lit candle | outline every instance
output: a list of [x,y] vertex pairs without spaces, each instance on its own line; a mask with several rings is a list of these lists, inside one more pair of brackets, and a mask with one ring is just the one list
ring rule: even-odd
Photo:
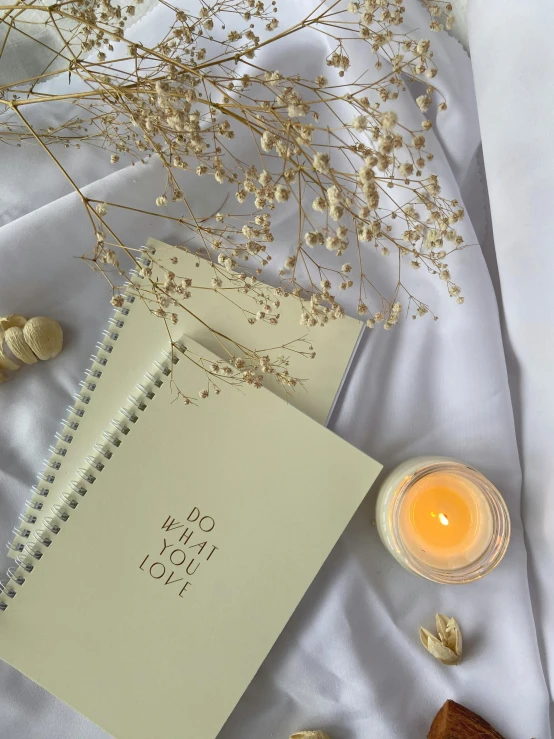
[[459,583],[478,579],[492,570],[502,558],[506,550],[510,534],[509,516],[505,503],[496,488],[476,470],[456,460],[438,457],[420,457],[403,463],[393,470],[382,484],[378,495],[376,516],[379,533],[386,547],[405,568],[438,582]]

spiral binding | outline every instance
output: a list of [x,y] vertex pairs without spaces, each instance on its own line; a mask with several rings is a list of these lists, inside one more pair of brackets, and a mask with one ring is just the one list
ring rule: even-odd
[[[180,357],[173,353],[163,352],[163,362],[154,362],[155,372],[146,374],[144,380],[136,386],[137,394],[128,396],[127,404],[121,407],[117,417],[112,420],[112,424],[119,434],[108,431],[103,432],[104,442],[94,444],[94,452],[85,459],[86,465],[78,470],[76,479],[69,483],[68,490],[60,495],[60,502],[51,506],[50,516],[44,519],[44,529],[29,532],[28,541],[17,546],[18,555],[15,561],[16,566],[7,570],[6,579],[0,582],[0,613],[7,609],[11,600],[17,595],[18,589],[24,585],[28,575],[35,569],[37,562],[41,560],[77,507],[80,501],[88,492],[111,459],[131,429],[131,425],[137,422],[151,400],[155,397],[155,392],[171,373],[171,366],[179,362]],[[42,509],[44,501],[32,499],[29,504],[26,513],[20,517],[23,522],[32,523],[33,511]],[[45,498],[48,492],[37,486],[36,495]],[[53,452],[53,458],[57,461],[60,449],[56,447]],[[184,346],[178,344],[176,348],[182,352],[186,350]],[[40,479],[42,480],[53,476],[49,472]],[[47,468],[52,469],[51,459]]]
[[[43,511],[50,491],[49,486],[53,483],[76,432],[102,376],[120,332],[135,300],[135,296],[129,290],[135,286],[129,282],[124,293],[124,305],[116,308],[108,323],[108,328],[103,331],[102,340],[96,344],[97,352],[91,356],[91,366],[85,373],[85,378],[79,384],[79,389],[74,396],[74,403],[67,408],[67,417],[62,423],[62,429],[55,434],[58,443],[49,448],[50,456],[44,460],[44,468],[38,475],[38,483],[31,488],[32,497],[26,501],[25,512],[19,516],[20,524],[13,529],[14,538],[7,548],[17,553],[16,564],[28,555],[39,558],[29,550],[31,545],[36,548],[33,538],[48,547],[50,542],[44,544],[44,532],[33,532],[32,527],[37,521],[36,511]],[[140,404],[132,403],[133,410],[125,408],[125,422],[116,418],[112,423],[118,432],[124,434],[128,433],[127,420],[136,420],[138,416],[133,409],[143,410],[146,405],[141,398]],[[151,387],[142,384],[136,388],[148,401],[154,396],[154,389],[162,384],[155,375],[147,374],[144,383],[150,383]],[[117,447],[121,441],[117,435],[105,432],[104,437],[110,446]],[[144,266],[150,266],[152,261],[144,254],[136,260]],[[71,484],[72,493],[82,494],[80,484],[76,482]],[[0,583],[0,592],[7,593],[6,584]],[[6,604],[0,603],[0,610],[5,610]],[[8,570],[8,581],[14,580],[9,574]],[[49,518],[44,524],[49,528]],[[134,272],[138,279],[142,276]],[[21,569],[21,563],[16,570]]]
[[7,547],[13,551],[22,552],[32,533],[29,527],[36,522],[35,512],[44,508],[44,499],[49,495],[49,487],[54,481],[57,473],[61,467],[69,445],[73,440],[74,432],[78,431],[80,419],[83,417],[102,376],[103,370],[113,349],[113,343],[119,338],[119,332],[125,324],[125,319],[129,314],[129,308],[136,298],[127,292],[124,297],[124,306],[114,310],[114,314],[109,320],[109,328],[103,332],[103,340],[97,344],[97,353],[91,357],[92,365],[85,373],[85,378],[79,384],[79,389],[74,396],[74,403],[67,408],[67,417],[62,423],[62,429],[55,434],[58,443],[49,448],[50,456],[44,460],[44,468],[38,475],[38,483],[32,487],[32,497],[27,501],[26,510],[19,518],[21,523],[13,529],[14,539]]

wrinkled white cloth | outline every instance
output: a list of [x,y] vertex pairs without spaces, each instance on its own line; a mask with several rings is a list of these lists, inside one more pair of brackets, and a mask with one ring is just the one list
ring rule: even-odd
[[[467,248],[452,266],[467,298],[462,308],[422,275],[421,285],[440,315],[440,320],[403,321],[392,331],[367,331],[330,424],[335,432],[389,466],[420,453],[460,457],[483,471],[503,492],[512,515],[513,539],[504,563],[483,581],[460,587],[439,586],[407,573],[383,549],[373,525],[374,492],[369,495],[331,555],[221,733],[221,739],[282,738],[301,728],[323,728],[337,739],[413,739],[425,736],[434,714],[448,697],[459,701],[488,718],[507,739],[549,739],[549,701],[529,588],[527,558],[520,512],[521,474],[513,412],[495,292],[480,247]],[[81,204],[61,175],[36,147],[2,152],[0,252],[0,311],[59,317],[65,327],[66,349],[56,360],[23,371],[11,384],[0,387],[0,537],[8,543],[12,527],[109,314],[106,285],[78,257],[91,248]],[[434,37],[437,64],[445,71],[437,80],[450,105],[433,138],[434,166],[448,198],[462,194],[472,220],[464,232],[470,244],[487,239],[483,186],[477,165],[480,142],[470,61],[454,38],[444,35]],[[8,739],[99,739],[107,734],[3,663],[0,667],[0,735]],[[77,182],[99,197],[151,209],[154,197],[164,191],[164,173],[154,163],[112,170],[107,153],[85,150],[63,152],[64,162],[77,172]],[[418,642],[419,625],[432,626],[436,611],[457,616],[465,637],[465,658],[458,668],[446,668],[431,659]],[[527,259],[516,261],[524,243],[522,234],[513,249],[514,283],[512,290],[516,316],[549,298],[546,269],[536,292],[530,275],[542,266]],[[177,244],[184,234],[154,216],[126,217],[120,210],[110,223],[136,248],[151,235]],[[302,57],[311,74],[325,73],[325,47],[298,39],[285,46],[286,55],[271,61],[280,69]],[[527,407],[528,425],[536,425],[542,464],[550,464],[546,443],[554,409],[546,407],[546,391]],[[518,324],[522,340],[521,363],[530,351],[548,358],[547,335]],[[167,25],[167,12],[159,6],[133,30],[144,38],[159,35]],[[526,501],[527,539],[547,542],[546,529]],[[282,27],[308,6],[291,1],[280,3]],[[512,78],[496,94],[513,117]],[[508,242],[514,242],[517,225],[515,202],[505,201],[511,217]],[[402,114],[419,118],[413,102],[405,95]],[[412,27],[424,28],[425,18],[415,7]],[[531,246],[547,257],[546,235]],[[534,382],[547,384],[547,374],[529,377],[529,397]],[[209,203],[216,196],[198,186],[197,197]],[[64,623],[45,639],[63,639]],[[553,314],[538,312],[532,320],[547,323]],[[529,301],[515,294],[524,284]],[[174,734],[186,734],[186,718]],[[549,54],[546,42],[535,48]],[[499,121],[492,110],[490,128]]]
[[554,24],[554,6],[538,0],[522,3],[493,0],[483,3],[474,0],[469,4],[468,21],[485,161],[505,323],[505,347],[523,468],[522,511],[530,560],[529,569],[539,644],[551,695],[554,689],[554,648],[551,638],[551,627],[554,622],[554,459],[552,453],[554,434],[554,395],[552,391],[554,372],[554,308],[552,238],[552,203],[554,199],[554,180],[551,169],[554,158],[554,101],[549,87],[554,63],[554,51],[551,41]]

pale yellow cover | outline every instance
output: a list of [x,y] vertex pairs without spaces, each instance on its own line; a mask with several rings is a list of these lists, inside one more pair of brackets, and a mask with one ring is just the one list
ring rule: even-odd
[[[289,358],[289,375],[305,380],[305,385],[286,395],[281,385],[266,376],[264,385],[322,424],[326,422],[360,336],[365,327],[363,322],[346,316],[339,320],[330,321],[324,326],[305,327],[300,324],[301,305],[294,297],[282,298],[279,307],[272,312],[281,314],[278,323],[274,327],[263,321],[249,325],[245,317],[254,311],[251,298],[236,291],[216,295],[212,290],[201,289],[211,285],[212,278],[222,273],[221,267],[217,273],[207,260],[198,258],[178,248],[150,238],[146,246],[154,251],[154,264],[174,271],[178,276],[192,278],[191,297],[185,304],[213,328],[241,343],[262,353],[304,337],[306,341],[305,349],[311,341],[317,356],[312,360],[291,350],[280,352]],[[222,351],[221,344],[205,326],[190,314],[180,311],[177,328],[223,359],[229,359]],[[173,256],[179,258],[176,265],[170,261]],[[225,294],[229,295],[229,301],[224,300]],[[222,342],[230,348],[229,342]]]
[[[214,272],[209,262],[179,248],[151,239],[147,242],[149,250],[154,251],[153,279],[165,280],[165,268],[192,279],[191,297],[187,304],[210,326],[244,344],[260,350],[276,346],[304,336],[312,343],[318,355],[312,360],[291,352],[283,352],[290,357],[290,375],[306,379],[305,385],[285,396],[283,388],[266,376],[266,385],[280,396],[321,423],[326,423],[363,327],[362,322],[346,317],[322,327],[307,328],[299,325],[299,303],[291,298],[281,300],[279,325],[273,326],[261,321],[250,326],[239,311],[209,289]],[[124,303],[129,315],[116,311],[115,317],[125,325],[110,328],[120,336],[116,341],[106,340],[114,345],[111,355],[100,350],[99,354],[109,360],[104,368],[95,362],[92,367],[103,372],[95,391],[82,390],[91,397],[89,404],[75,403],[86,411],[82,418],[71,417],[80,423],[76,433],[68,430],[75,438],[70,445],[56,442],[54,446],[67,448],[64,457],[53,455],[51,459],[61,461],[60,469],[54,473],[54,481],[45,486],[50,490],[47,503],[42,511],[28,510],[29,514],[36,517],[36,525],[25,523],[24,528],[30,531],[28,539],[14,538],[15,545],[35,540],[33,532],[44,527],[44,519],[52,505],[59,502],[60,495],[65,494],[94,443],[103,443],[102,432],[108,429],[113,415],[129,394],[135,393],[135,386],[163,347],[169,350],[169,337],[165,322],[151,315],[149,306],[139,299],[134,304]],[[176,326],[168,325],[174,339],[185,332],[216,354],[221,354],[221,347],[201,323],[181,309],[172,307],[180,316]],[[232,300],[250,310],[252,300],[243,295],[233,293]],[[46,502],[42,498],[35,496],[32,500]],[[9,554],[18,556],[13,548]],[[170,260],[177,257],[177,265]]]
[[[229,389],[189,407],[175,399],[167,380],[140,416],[63,527],[0,617],[0,657],[121,739],[179,738],[214,739],[380,470],[380,465],[265,389]],[[175,381],[192,395],[203,382],[202,371],[183,359],[175,369]],[[186,339],[196,353],[201,348]]]

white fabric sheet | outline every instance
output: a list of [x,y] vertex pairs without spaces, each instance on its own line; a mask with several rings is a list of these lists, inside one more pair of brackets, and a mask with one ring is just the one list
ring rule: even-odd
[[[528,566],[520,512],[521,470],[496,297],[481,249],[478,245],[466,250],[453,266],[467,299],[462,308],[422,276],[420,288],[432,299],[441,320],[404,321],[392,331],[367,331],[330,425],[341,436],[389,466],[418,454],[442,454],[461,458],[481,469],[503,491],[512,515],[513,539],[504,563],[484,581],[461,587],[439,586],[404,572],[380,545],[373,522],[374,493],[368,496],[223,730],[222,739],[284,737],[301,728],[324,728],[336,739],[413,739],[425,736],[434,714],[447,698],[454,698],[486,716],[509,739],[550,738],[548,695],[529,590]],[[3,150],[0,244],[0,311],[58,316],[65,327],[66,349],[55,361],[25,370],[10,384],[0,387],[0,536],[7,543],[15,521],[109,313],[106,285],[77,257],[91,248],[81,204],[41,152],[29,146],[23,154],[29,171],[22,173],[21,150]],[[451,106],[436,131],[434,169],[442,176],[446,197],[463,193],[480,239],[485,237],[484,193],[476,162],[480,142],[469,61],[454,38],[433,36],[438,64],[446,69],[438,81]],[[4,664],[0,666],[0,735],[9,739],[99,739],[107,734]],[[67,164],[78,171],[78,181],[102,198],[147,208],[164,187],[164,174],[155,164],[113,171],[105,154],[83,150],[65,153]],[[518,317],[549,297],[546,271],[540,276],[541,264],[520,259],[522,235],[512,251],[512,301],[521,342],[519,362],[536,353],[550,361],[545,333],[527,331]],[[418,643],[418,626],[432,626],[436,610],[459,618],[465,636],[465,659],[458,668],[446,668],[433,661]],[[531,436],[527,443],[544,482],[551,464],[544,435],[554,420],[554,408],[546,406],[545,392],[526,407],[528,427],[537,424],[538,439]],[[149,235],[178,243],[184,235],[155,217],[126,218],[117,214],[113,223],[130,245],[139,247]],[[313,75],[324,71],[324,47],[292,41],[281,58],[270,60],[278,69],[301,55]],[[546,529],[526,497],[527,539],[539,542],[533,558],[549,557]],[[164,32],[166,12],[158,7],[132,30],[144,38]],[[531,363],[526,400],[548,379],[536,358]],[[513,125],[512,76],[496,93]],[[291,2],[280,2],[282,26],[305,8]],[[482,62],[487,68],[477,78],[486,80],[491,64],[482,38]],[[418,119],[419,114],[407,96],[401,114]],[[424,28],[425,19],[415,7],[410,26]],[[212,190],[196,194],[208,207],[216,196]],[[552,313],[532,312],[534,321],[550,322]],[[506,239],[511,244],[519,222],[512,218]],[[464,233],[471,244],[478,241],[469,222]],[[547,254],[546,234],[533,245]],[[540,279],[540,293],[533,288],[532,266]],[[185,716],[174,736],[186,734]],[[506,209],[515,215],[515,202],[506,201]],[[516,292],[526,285],[528,301]],[[493,107],[489,131],[498,120]],[[535,47],[547,54],[547,42]],[[515,197],[513,188],[499,197]],[[538,616],[550,614],[546,604]]]
[[551,39],[554,26],[554,6],[539,0],[529,0],[523,4],[513,1],[493,0],[483,3],[475,1],[469,5],[468,24],[480,118],[505,322],[505,346],[523,467],[522,511],[530,560],[529,574],[540,648],[551,697],[554,686],[554,649],[549,630],[554,622],[554,580],[551,573],[554,556],[554,463],[552,452],[554,433],[554,395],[552,391],[554,372],[554,293],[552,287],[554,260],[552,253],[552,222],[554,142],[553,134],[554,100],[551,90],[551,74],[554,67],[554,50]]

